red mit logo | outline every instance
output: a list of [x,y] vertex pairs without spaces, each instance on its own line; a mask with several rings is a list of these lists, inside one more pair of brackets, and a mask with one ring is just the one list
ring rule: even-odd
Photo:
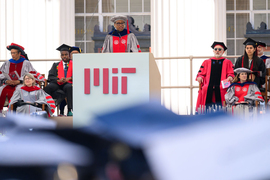
[[[109,68],[103,68],[103,94],[109,94]],[[84,71],[84,93],[86,94],[90,94],[90,68],[85,68]],[[95,86],[99,86],[100,82],[100,69],[98,68],[94,68],[93,77],[93,85]],[[118,76],[112,76],[112,94],[118,94]],[[127,76],[122,76],[121,79],[121,94],[127,94]],[[136,73],[136,68],[121,68],[121,72],[124,73]],[[118,74],[118,68],[112,68],[112,73],[114,74]]]

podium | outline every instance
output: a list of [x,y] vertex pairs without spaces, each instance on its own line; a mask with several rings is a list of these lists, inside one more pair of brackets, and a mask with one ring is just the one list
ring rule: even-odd
[[148,102],[152,100],[156,100],[160,101],[161,97],[161,79],[160,74],[152,53],[93,53],[91,54],[74,54],[73,57],[73,127],[80,127],[89,124],[94,119],[96,115],[107,113],[127,107],[142,103]]

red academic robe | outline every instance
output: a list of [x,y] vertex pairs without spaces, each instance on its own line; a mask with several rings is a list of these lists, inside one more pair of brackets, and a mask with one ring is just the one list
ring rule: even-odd
[[[198,95],[196,107],[196,109],[201,106],[205,106],[206,104],[206,100],[208,89],[208,88],[212,88],[214,87],[209,87],[210,77],[211,79],[211,72],[212,60],[223,60],[223,62],[221,72],[221,76],[220,80],[223,80],[227,79],[230,75],[233,79],[234,77],[234,71],[232,62],[230,60],[223,58],[216,59],[214,56],[213,58],[205,60],[200,68],[196,78],[200,77],[203,79],[202,88],[199,90]],[[227,90],[227,88],[223,89],[222,86],[221,81],[220,83],[220,90],[221,102],[223,102],[225,101],[225,97],[224,97]]]

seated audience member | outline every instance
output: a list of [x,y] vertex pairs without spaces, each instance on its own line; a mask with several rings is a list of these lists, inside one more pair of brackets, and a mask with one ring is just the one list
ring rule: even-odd
[[265,84],[265,77],[266,71],[265,64],[262,59],[257,56],[257,42],[250,38],[249,38],[243,43],[245,46],[245,50],[244,55],[238,58],[235,64],[235,69],[240,68],[238,67],[243,67],[251,70],[250,79],[255,82],[258,86],[260,89],[262,85]]
[[60,89],[64,91],[67,98],[68,107],[68,111],[67,116],[73,116],[72,109],[73,104],[72,93],[72,60],[70,60],[69,52],[71,47],[67,45],[63,44],[61,46],[56,49],[60,51],[61,61],[53,64],[52,68],[50,69],[48,77],[49,85],[46,86],[44,90],[49,94],[53,96],[53,98],[57,99],[59,97],[54,97],[53,93]]
[[227,48],[223,42],[214,42],[211,47],[212,47],[214,55],[215,56],[211,58],[204,61],[200,67],[199,71],[197,75],[196,80],[201,84],[201,88],[198,95],[197,101],[196,110],[200,107],[212,105],[213,104],[222,105],[225,100],[224,98],[227,88],[223,88],[222,85],[221,81],[232,81],[234,77],[233,65],[231,61],[230,60],[223,57],[222,56],[226,50]]
[[[135,35],[131,32],[129,30],[128,20],[126,16],[122,15],[117,15],[113,17],[112,16],[111,20],[114,24],[114,26],[115,30],[111,31],[105,38],[102,49],[102,53],[114,53],[133,52],[141,52],[139,44],[137,39]],[[124,28],[127,26],[127,29]]]
[[9,101],[12,96],[15,89],[21,87],[23,82],[22,80],[25,74],[30,72],[31,73],[36,77],[36,81],[44,81],[44,77],[39,74],[41,73],[37,73],[30,62],[26,59],[28,57],[27,56],[24,51],[24,48],[18,44],[12,43],[11,45],[7,46],[7,49],[11,51],[11,53],[12,59],[8,60],[9,61],[4,62],[0,69],[0,81],[4,83],[0,88],[0,111],[4,110],[3,109],[6,97]]
[[[73,54],[77,54],[82,52],[83,50],[78,47],[74,46],[72,47],[71,47],[69,51],[70,51],[70,60],[73,60]],[[66,101],[64,100],[63,100],[60,105],[60,115],[58,116],[63,116],[64,114],[64,109],[66,105]]]
[[26,73],[23,78],[23,86],[15,90],[15,91],[10,101],[9,106],[9,110],[12,104],[17,107],[16,109],[16,113],[20,113],[29,114],[33,112],[42,111],[42,104],[46,104],[46,109],[49,116],[53,114],[55,110],[55,105],[53,100],[51,96],[46,93],[40,88],[36,86],[35,85],[35,79],[33,75],[29,73]]
[[256,83],[250,81],[252,80],[248,79],[249,75],[252,72],[248,69],[244,68],[238,68],[234,70],[236,74],[237,73],[236,77],[234,78],[233,82],[228,89],[226,95],[225,93],[225,98],[227,105],[233,105],[242,104],[255,105],[255,100],[263,102],[264,100],[259,89],[258,88]]

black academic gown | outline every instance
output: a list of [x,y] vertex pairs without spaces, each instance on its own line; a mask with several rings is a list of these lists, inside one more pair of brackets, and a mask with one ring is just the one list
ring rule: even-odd
[[64,85],[59,85],[57,82],[58,79],[59,81],[58,74],[58,66],[60,62],[59,62],[52,64],[52,67],[49,72],[48,79],[48,80],[50,84],[43,89],[55,99],[57,99],[56,104],[57,105],[59,105],[67,96],[68,106],[68,107],[72,109],[72,84],[68,83],[62,84]]

